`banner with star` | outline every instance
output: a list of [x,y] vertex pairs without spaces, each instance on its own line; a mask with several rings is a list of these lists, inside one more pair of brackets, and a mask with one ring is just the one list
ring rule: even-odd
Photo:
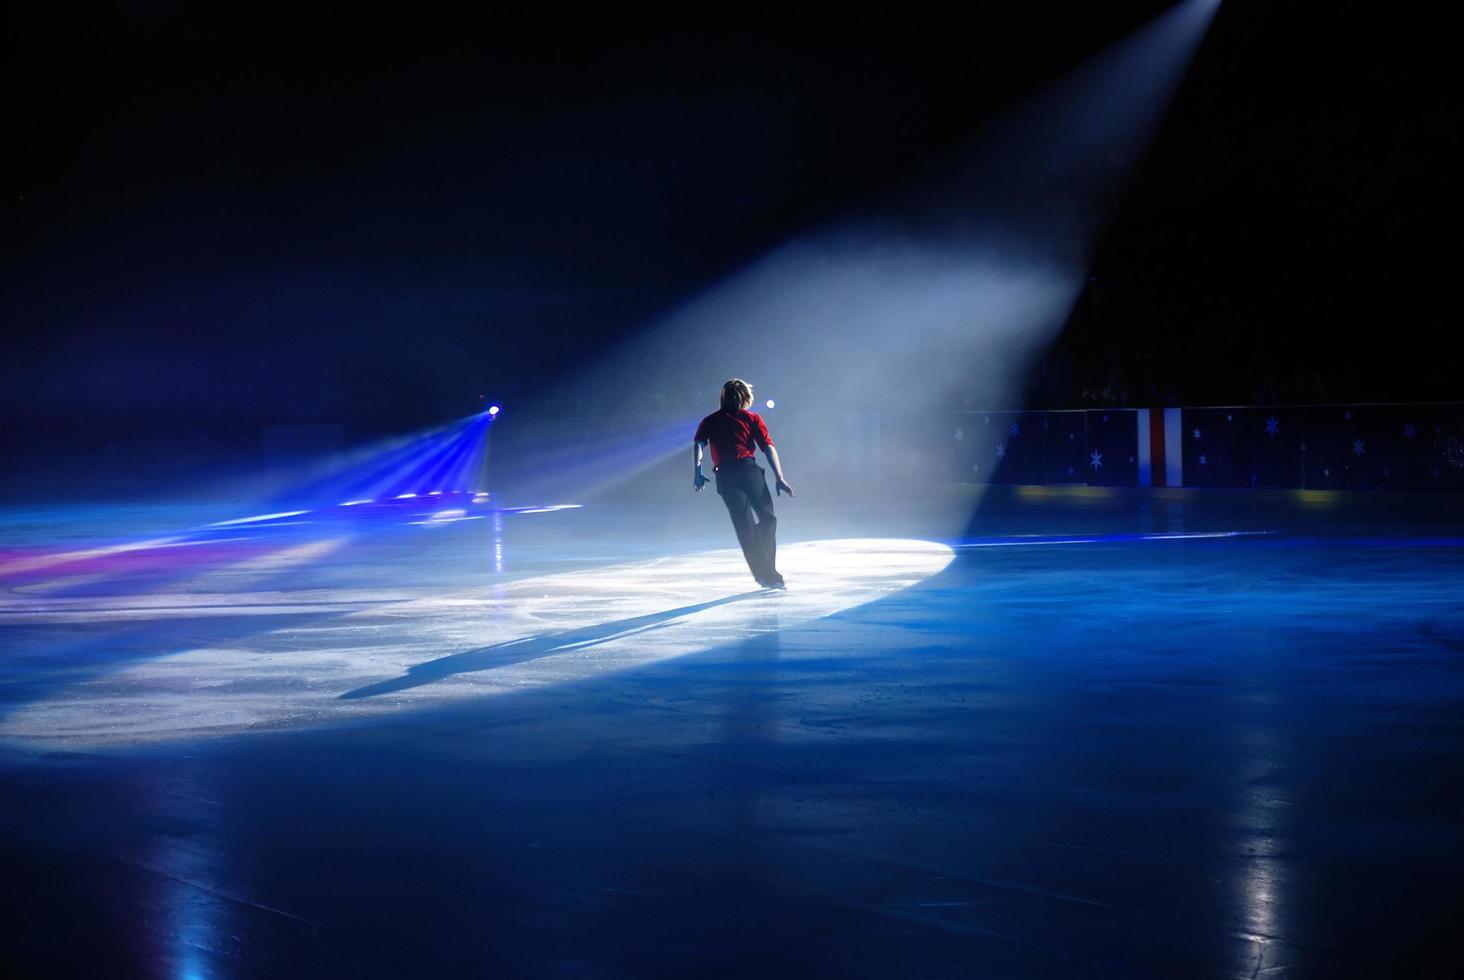
[[1089,463],[1087,436],[1087,412],[1079,410],[1069,411],[1055,411],[1046,413],[1045,445],[1045,461],[1046,483],[1051,485],[1068,484],[1084,484],[1088,483]]
[[1011,413],[993,413],[988,416],[994,472],[993,482],[1015,485],[1040,484],[1044,478],[1044,425],[1046,413],[1036,412],[1015,412]]
[[957,415],[949,424],[953,449],[952,455],[957,479],[961,482],[1031,485],[1044,483],[1043,426],[1044,412],[979,412]]
[[1183,465],[1183,485],[1187,487],[1218,488],[1253,487],[1249,409],[1235,407],[1217,408],[1184,408],[1181,413]]
[[1304,486],[1304,467],[1303,450],[1306,426],[1306,408],[1273,407],[1249,409],[1249,435],[1254,486],[1258,488],[1298,488]]
[[1464,405],[1354,405],[1307,409],[1304,452],[1305,487],[1312,489],[1385,490],[1464,490],[1464,459],[1459,459],[1459,443],[1464,434]]
[[1087,436],[1085,469],[1088,483],[1094,486],[1136,486],[1138,482],[1138,454],[1139,434],[1136,410],[1091,410],[1087,412],[1086,425]]

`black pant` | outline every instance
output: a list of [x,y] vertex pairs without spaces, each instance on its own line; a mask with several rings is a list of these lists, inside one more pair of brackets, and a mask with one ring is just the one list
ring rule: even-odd
[[726,506],[750,570],[759,583],[772,583],[780,578],[775,562],[777,520],[762,468],[753,459],[742,459],[724,464],[716,470],[717,491]]

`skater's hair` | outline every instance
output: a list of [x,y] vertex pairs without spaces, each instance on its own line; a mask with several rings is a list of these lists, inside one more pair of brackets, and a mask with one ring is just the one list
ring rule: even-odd
[[753,390],[751,384],[741,379],[734,378],[726,381],[723,385],[721,391],[721,407],[725,410],[745,410],[753,403]]

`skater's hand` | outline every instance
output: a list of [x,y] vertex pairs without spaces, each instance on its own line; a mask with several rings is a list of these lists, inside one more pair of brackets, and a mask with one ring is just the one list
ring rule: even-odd
[[785,481],[780,479],[776,481],[776,489],[779,494],[786,493],[790,498],[796,496],[792,487]]
[[694,475],[694,492],[700,492],[706,484],[710,482],[698,468]]

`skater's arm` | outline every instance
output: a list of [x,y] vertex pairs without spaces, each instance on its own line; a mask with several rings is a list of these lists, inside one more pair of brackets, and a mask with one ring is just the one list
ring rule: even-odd
[[694,490],[699,492],[708,481],[701,471],[702,460],[703,456],[703,443],[694,440],[693,445],[693,463],[694,469],[693,482]]
[[793,489],[784,478],[776,446],[770,442],[762,448],[775,477],[777,491],[786,493],[791,497],[795,496]]
[[755,414],[750,414],[753,424],[753,437],[756,444],[764,453],[775,476],[777,493],[786,493],[791,497],[795,496],[793,489],[784,478],[779,457],[775,446],[762,419]]

